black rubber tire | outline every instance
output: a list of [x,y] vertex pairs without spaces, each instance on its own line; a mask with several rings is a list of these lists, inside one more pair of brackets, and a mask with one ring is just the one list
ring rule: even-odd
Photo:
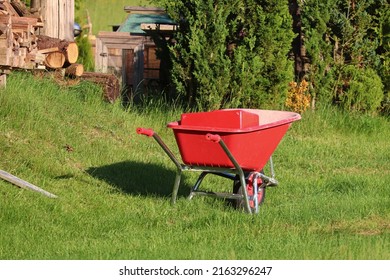
[[[233,207],[240,210],[241,209],[245,210],[245,204],[244,199],[233,199],[235,200],[231,200]],[[263,204],[265,197],[266,192],[266,188],[263,187],[258,189],[258,194],[260,197],[259,201],[258,202],[258,207],[259,207]],[[236,194],[242,194],[242,190],[240,181],[239,180],[235,180],[233,186],[233,193]],[[251,210],[253,211],[254,210],[251,206]]]

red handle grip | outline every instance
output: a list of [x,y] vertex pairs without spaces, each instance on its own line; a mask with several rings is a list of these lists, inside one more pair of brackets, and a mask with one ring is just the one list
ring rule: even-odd
[[152,137],[153,136],[155,132],[151,129],[148,129],[139,127],[139,128],[136,129],[136,131],[138,134],[145,135],[149,137]]
[[206,139],[213,142],[218,143],[221,141],[221,137],[217,134],[212,134],[208,133],[207,135],[206,133]]

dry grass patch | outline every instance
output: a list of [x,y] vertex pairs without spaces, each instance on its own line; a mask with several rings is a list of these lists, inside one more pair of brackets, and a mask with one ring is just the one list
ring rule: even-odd
[[382,217],[373,215],[360,220],[349,220],[337,221],[333,222],[329,225],[316,230],[320,231],[324,231],[327,233],[344,233],[364,235],[375,235],[390,234],[390,217]]

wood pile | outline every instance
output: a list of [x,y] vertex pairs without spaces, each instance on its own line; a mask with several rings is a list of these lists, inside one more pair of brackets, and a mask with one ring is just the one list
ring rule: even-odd
[[61,78],[63,81],[67,78],[91,81],[101,86],[103,90],[103,96],[106,101],[113,102],[119,97],[120,93],[119,79],[115,76],[111,74],[107,74],[91,72],[85,73],[83,65],[77,63],[79,53],[77,44],[73,41],[69,41],[40,34],[45,22],[39,13],[39,9],[34,8],[27,8],[23,1],[17,0],[0,0],[0,85],[5,86],[6,76],[12,69],[47,70],[61,74]]
[[[53,69],[66,68],[75,63],[78,57],[78,48],[75,42],[68,41],[37,34],[39,29],[43,27],[43,21],[35,9],[28,9],[21,0],[0,0],[0,68],[5,69],[19,68],[24,69]],[[77,75],[83,74],[78,69]]]
[[44,62],[45,66],[52,69],[65,68],[77,62],[78,54],[78,48],[76,43],[58,39],[43,35],[37,35],[37,47],[39,53],[45,54],[45,58]]

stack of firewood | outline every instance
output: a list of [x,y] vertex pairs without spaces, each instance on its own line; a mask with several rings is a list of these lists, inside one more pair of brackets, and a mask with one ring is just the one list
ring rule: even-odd
[[83,73],[83,66],[76,63],[78,56],[78,48],[75,42],[72,42],[42,35],[37,35],[40,28],[44,26],[38,12],[29,9],[19,0],[0,0],[0,69],[7,69],[17,68],[28,69],[54,69],[65,68],[69,75],[81,76]]
[[78,47],[76,43],[49,37],[44,35],[37,35],[37,48],[39,53],[45,55],[44,64],[47,67],[51,69],[56,69],[65,68],[68,75],[75,76],[81,76],[83,73],[83,64],[77,64],[76,62],[78,58]]
[[0,86],[5,84],[5,77],[12,69],[51,70],[56,70],[55,73],[60,73],[62,77],[71,77],[78,80],[86,80],[94,82],[102,87],[104,99],[110,102],[114,102],[120,96],[120,90],[119,79],[113,74],[107,74],[91,72],[84,72],[84,66],[76,63],[79,54],[77,44],[73,41],[62,40],[43,35],[39,35],[40,31],[44,24],[39,11],[32,8],[27,8],[23,2],[19,0],[0,0]]

